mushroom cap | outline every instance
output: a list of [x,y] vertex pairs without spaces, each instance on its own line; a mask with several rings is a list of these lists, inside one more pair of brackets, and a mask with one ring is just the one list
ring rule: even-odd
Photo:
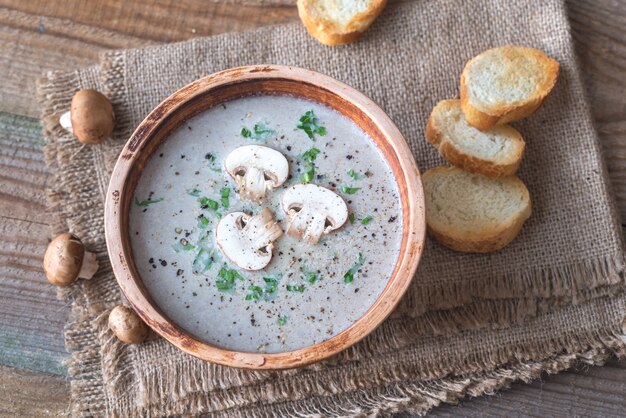
[[280,152],[268,147],[259,145],[246,145],[237,148],[230,152],[224,163],[225,169],[239,185],[241,194],[246,198],[253,200],[262,200],[265,194],[266,189],[271,189],[281,186],[286,180],[289,173],[289,165],[287,160],[284,155]]
[[50,283],[57,286],[66,286],[75,281],[79,274],[82,265],[85,252],[84,246],[79,238],[70,233],[63,233],[50,242],[44,256],[44,271]]
[[251,216],[243,212],[232,212],[222,217],[217,226],[215,234],[217,244],[224,255],[240,268],[250,271],[260,270],[269,264],[272,257],[273,241],[282,235],[283,231],[274,219],[270,210],[266,208],[256,215]]
[[283,209],[291,221],[288,231],[289,235],[300,237],[305,239],[316,244],[322,234],[326,234],[341,227],[346,222],[348,215],[348,208],[343,198],[331,190],[314,184],[298,184],[287,189],[283,195],[281,203]]
[[114,127],[114,115],[112,105],[106,96],[95,90],[79,90],[72,98],[70,110],[70,114],[72,126],[72,130],[79,142],[86,144],[99,144],[111,135]]
[[131,308],[123,305],[118,305],[109,313],[108,323],[109,327],[120,341],[129,344],[135,344],[143,342],[148,337],[149,331],[147,326]]

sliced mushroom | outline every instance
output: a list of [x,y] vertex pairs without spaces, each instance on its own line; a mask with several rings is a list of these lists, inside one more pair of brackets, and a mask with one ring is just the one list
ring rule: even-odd
[[255,216],[251,216],[243,212],[233,212],[226,215],[219,221],[216,231],[216,241],[223,254],[239,267],[251,271],[259,270],[265,267],[270,261],[272,256],[273,242],[284,233],[275,220],[271,211],[266,208]]
[[44,258],[44,271],[49,281],[56,286],[66,286],[72,283],[78,278],[91,279],[99,267],[95,254],[84,250],[84,246],[80,239],[74,235],[69,233],[63,233],[55,238],[48,246]]
[[289,167],[288,162],[282,153],[268,147],[256,145],[247,145],[235,149],[228,155],[225,161],[225,169],[236,182],[238,185],[238,192],[241,198],[258,202],[261,202],[265,196],[266,191],[278,187],[284,183],[288,177]]
[[71,103],[70,110],[61,116],[59,122],[62,127],[75,135],[78,141],[84,144],[99,144],[111,135],[114,125],[115,120],[112,105],[106,96],[95,90],[79,90],[73,97]]
[[149,336],[149,330],[147,326],[131,308],[123,305],[118,305],[109,313],[108,321],[109,329],[111,329],[117,338],[121,341],[128,344],[137,344],[142,342]]
[[290,219],[290,224],[287,231],[287,235],[305,239],[314,245],[318,242],[322,234],[326,234],[341,227],[346,222],[348,215],[347,205],[341,197],[329,189],[313,184],[299,184],[293,186],[286,191],[282,198],[282,207]]

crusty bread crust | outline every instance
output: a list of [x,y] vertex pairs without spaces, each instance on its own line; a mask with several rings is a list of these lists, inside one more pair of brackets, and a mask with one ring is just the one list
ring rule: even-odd
[[[519,188],[525,196],[528,205],[508,223],[495,228],[478,232],[473,237],[468,237],[461,233],[452,225],[446,225],[446,227],[437,229],[430,221],[427,210],[426,217],[428,230],[432,237],[445,246],[455,251],[471,253],[485,253],[497,251],[503,248],[514,240],[521,230],[524,223],[530,216],[532,211],[532,207],[529,193],[526,187],[520,179],[513,176]],[[453,170],[457,170],[457,168],[451,167],[436,167],[427,171],[423,176],[423,182],[426,183],[430,176],[435,176]]]
[[[434,120],[434,110],[428,120],[426,128],[426,137],[428,142],[432,145],[437,148],[441,156],[450,163],[455,166],[469,172],[481,174],[493,178],[499,178],[514,175],[518,169],[523,156],[524,147],[521,148],[515,157],[514,161],[508,164],[499,164],[493,161],[482,159],[458,150],[448,138],[438,129]],[[511,132],[518,134],[519,140],[523,142],[523,139],[517,131],[511,128]]]
[[[533,48],[514,46],[510,45],[491,49],[480,54],[467,62],[460,79],[460,93],[462,106],[467,122],[478,129],[485,131],[498,124],[502,124],[521,119],[531,115],[541,106],[556,83],[559,71],[559,63],[542,52]],[[520,50],[524,50],[526,54],[530,55],[545,69],[547,82],[543,85],[535,95],[520,103],[514,104],[501,103],[497,105],[488,108],[479,106],[475,103],[471,103],[468,92],[468,76],[470,65],[477,60],[482,58],[485,54],[496,49],[500,49],[509,51]]]
[[315,38],[323,44],[331,46],[347,44],[355,42],[362,34],[375,20],[386,7],[387,0],[375,0],[369,8],[355,16],[347,25],[345,29],[340,28],[334,21],[326,19],[322,19],[309,13],[309,4],[315,2],[315,0],[298,0],[297,4],[299,16],[303,24],[311,36]]

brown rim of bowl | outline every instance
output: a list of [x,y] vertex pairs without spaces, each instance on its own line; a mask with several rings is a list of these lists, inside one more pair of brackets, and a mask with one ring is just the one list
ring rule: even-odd
[[[425,215],[423,191],[419,172],[407,143],[398,129],[385,112],[366,96],[343,83],[313,71],[293,67],[273,65],[254,65],[226,70],[200,79],[182,88],[163,101],[142,121],[124,147],[112,173],[105,205],[105,235],[112,268],[121,290],[132,307],[151,328],[179,349],[202,360],[233,367],[249,369],[282,369],[303,366],[329,357],[357,343],[381,324],[393,310],[407,289],[415,273],[422,252],[425,236]],[[376,143],[391,167],[399,189],[402,204],[403,236],[398,258],[392,274],[380,296],[358,320],[345,330],[323,342],[297,350],[272,354],[241,352],[221,348],[205,342],[170,321],[152,301],[137,271],[133,260],[128,231],[128,215],[132,196],[143,167],[159,144],[184,121],[210,107],[241,97],[255,94],[291,95],[306,98],[334,108],[360,126]]]

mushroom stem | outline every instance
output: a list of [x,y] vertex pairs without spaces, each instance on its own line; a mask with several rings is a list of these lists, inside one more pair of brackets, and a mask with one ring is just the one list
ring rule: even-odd
[[72,112],[68,111],[61,115],[59,122],[62,128],[71,133],[73,133],[73,129],[71,119],[71,113]]
[[272,248],[272,242],[281,236],[283,232],[274,219],[272,213],[268,208],[264,208],[260,213],[255,216],[249,218],[246,225],[243,229],[244,233],[250,240],[254,248],[266,252]]
[[313,244],[317,243],[323,233],[329,233],[324,229],[326,218],[325,214],[321,213],[312,213],[308,208],[304,208],[296,213],[292,211],[289,215],[293,217],[287,233],[291,236],[302,238]]
[[99,265],[96,258],[96,254],[86,251],[84,253],[82,264],[80,270],[78,274],[78,278],[90,279],[94,276],[98,269]]
[[244,176],[237,176],[236,181],[239,187],[239,192],[242,198],[259,202],[262,201],[265,195],[266,188],[271,188],[271,183],[265,181],[264,171],[254,167],[249,167]]

